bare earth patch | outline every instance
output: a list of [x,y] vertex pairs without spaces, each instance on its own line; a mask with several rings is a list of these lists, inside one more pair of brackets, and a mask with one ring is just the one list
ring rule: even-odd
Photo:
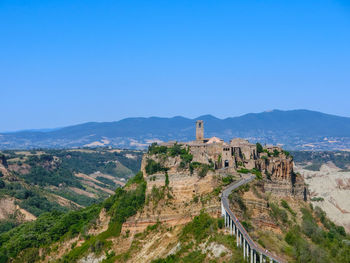
[[7,198],[4,198],[0,199],[0,220],[3,220],[7,219],[12,215],[16,215],[16,218],[20,220],[21,221],[32,221],[36,219],[36,217],[27,211],[21,208],[17,205],[15,203],[15,199],[11,197]]
[[69,189],[80,195],[84,195],[91,198],[95,198],[96,200],[97,196],[95,194],[91,193],[75,187],[69,187]]
[[337,224],[344,226],[347,232],[350,232],[350,172],[340,172],[340,169],[331,164],[323,165],[319,171],[309,171],[297,165],[295,170],[303,175],[306,182],[309,185],[310,197],[320,197],[324,199],[324,201],[312,201],[313,205],[322,208],[327,214],[329,218]]

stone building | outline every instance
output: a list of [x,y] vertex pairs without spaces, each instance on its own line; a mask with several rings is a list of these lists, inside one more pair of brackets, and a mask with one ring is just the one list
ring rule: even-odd
[[[217,137],[207,138],[204,137],[204,124],[202,120],[196,121],[196,140],[188,142],[173,142],[163,143],[162,145],[169,147],[177,143],[187,148],[193,156],[193,162],[196,162],[210,165],[214,165],[215,170],[223,169],[229,173],[234,173],[241,169],[258,169],[266,179],[264,185],[265,190],[272,192],[281,196],[293,196],[306,199],[306,188],[303,179],[300,175],[294,173],[293,168],[293,158],[280,147],[276,146],[265,146],[262,152],[258,153],[256,144],[252,144],[248,141],[240,138],[235,138],[227,142]],[[168,164],[171,168],[182,161],[174,159],[172,164]]]
[[204,137],[204,124],[202,120],[198,120],[196,123],[196,140],[191,142],[181,143],[181,144],[189,147],[190,151],[193,156],[193,161],[203,163],[214,163],[216,169],[222,168],[233,169],[237,169],[238,166],[243,166],[249,169],[255,168],[255,161],[257,158],[256,145],[250,143],[246,140],[240,139],[233,139],[228,143],[217,137],[207,138]]

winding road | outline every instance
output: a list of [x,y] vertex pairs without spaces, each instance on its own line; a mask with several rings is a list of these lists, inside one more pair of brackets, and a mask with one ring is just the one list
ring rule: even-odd
[[274,262],[283,263],[284,261],[278,257],[274,255],[268,251],[256,245],[247,232],[238,219],[234,214],[230,208],[229,203],[228,197],[233,190],[254,180],[256,176],[252,174],[248,174],[247,176],[238,181],[231,184],[223,191],[221,196],[222,214],[225,218],[225,227],[230,228],[230,233],[237,237],[237,246],[243,246],[244,258],[253,263],[261,263],[270,261],[270,263]]

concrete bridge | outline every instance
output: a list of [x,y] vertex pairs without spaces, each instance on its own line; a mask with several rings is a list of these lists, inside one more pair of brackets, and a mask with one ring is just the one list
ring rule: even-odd
[[225,220],[225,227],[229,228],[230,234],[236,236],[237,247],[242,247],[244,259],[253,263],[261,263],[265,262],[270,263],[276,262],[279,263],[283,263],[284,261],[276,256],[275,256],[268,251],[256,245],[240,222],[231,210],[230,210],[228,198],[229,194],[235,189],[245,184],[250,182],[255,179],[255,175],[248,175],[247,177],[242,179],[239,181],[232,184],[224,190],[221,196],[221,200],[222,214]]

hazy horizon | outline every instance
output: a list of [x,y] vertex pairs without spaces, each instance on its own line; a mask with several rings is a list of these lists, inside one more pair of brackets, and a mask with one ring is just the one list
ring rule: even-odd
[[[124,118],[115,120],[107,121],[95,121],[93,120],[85,122],[75,123],[58,127],[37,127],[26,129],[13,130],[1,131],[0,129],[0,133],[10,133],[14,132],[31,131],[51,131],[61,129],[67,127],[78,125],[86,123],[96,123],[113,122],[117,122],[125,119],[134,118],[153,118],[151,117],[160,118],[170,118],[181,117],[189,119],[195,119],[199,118],[203,116],[212,116],[218,119],[223,120],[227,118],[231,118],[240,117],[249,114],[257,114],[266,112],[281,111],[303,111],[303,110],[307,111],[311,111],[313,110],[305,109],[297,109],[285,110],[277,109],[273,109],[271,110],[267,110],[260,112],[249,112],[238,115],[233,116],[219,117],[209,113],[200,115],[198,116],[190,117],[181,115],[167,116],[131,116]],[[350,118],[349,116],[345,116],[332,114],[326,112],[314,111],[315,112],[319,112],[325,114],[341,117],[343,117]]]

